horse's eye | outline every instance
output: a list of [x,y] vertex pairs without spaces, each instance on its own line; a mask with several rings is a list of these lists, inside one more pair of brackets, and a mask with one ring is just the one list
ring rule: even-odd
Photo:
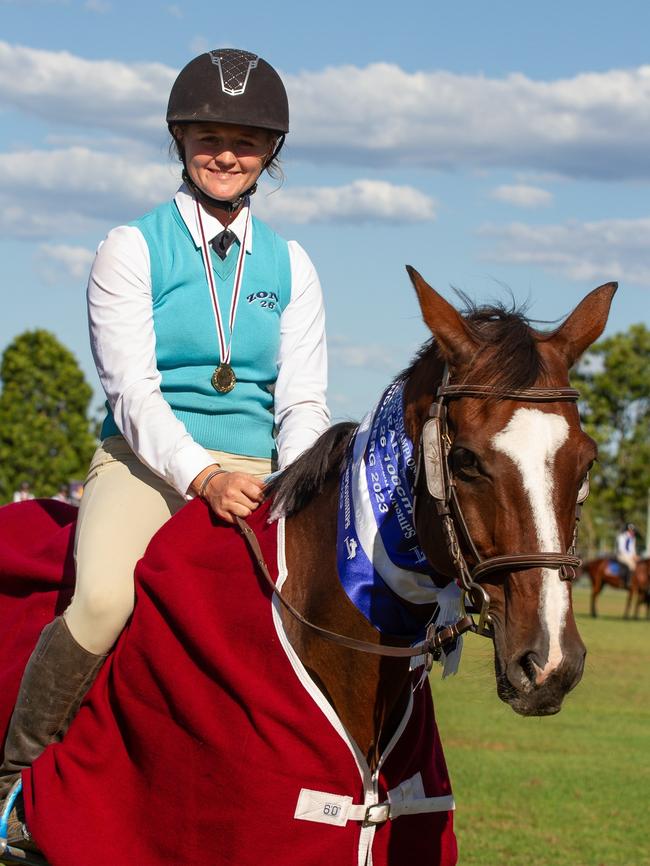
[[581,481],[577,496],[577,502],[582,503],[586,500],[588,496],[590,491],[589,480],[589,474],[587,473]]
[[593,466],[593,460],[587,468],[587,470],[579,485],[577,496],[577,502],[580,504],[584,502],[589,495],[590,489],[590,477],[589,479],[590,472]]
[[462,478],[469,479],[479,477],[481,473],[476,455],[468,449],[458,447],[453,450],[450,456],[450,462],[451,470],[453,475],[458,475]]

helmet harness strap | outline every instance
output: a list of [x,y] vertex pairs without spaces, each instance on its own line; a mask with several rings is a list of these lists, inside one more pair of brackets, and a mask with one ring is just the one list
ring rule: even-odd
[[182,173],[182,179],[191,190],[195,196],[203,205],[220,209],[232,214],[239,210],[247,197],[255,193],[257,189],[257,182],[253,184],[250,188],[244,191],[235,201],[221,200],[214,198],[206,193],[199,187],[195,183],[191,178],[185,166]]

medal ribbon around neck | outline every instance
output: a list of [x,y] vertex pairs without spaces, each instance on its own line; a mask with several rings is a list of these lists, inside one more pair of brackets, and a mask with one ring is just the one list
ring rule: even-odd
[[235,281],[232,294],[228,324],[230,332],[230,339],[227,344],[216,288],[211,260],[202,220],[199,202],[195,197],[195,202],[197,222],[201,238],[201,251],[214,314],[219,344],[220,362],[211,379],[213,387],[220,393],[227,393],[234,388],[236,380],[235,375],[230,364],[234,326],[237,311],[244,266],[247,236],[250,220],[250,210],[248,206],[243,236],[237,260]]

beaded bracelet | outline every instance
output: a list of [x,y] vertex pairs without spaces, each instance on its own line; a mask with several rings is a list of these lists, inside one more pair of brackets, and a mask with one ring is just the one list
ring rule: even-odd
[[202,499],[206,490],[207,486],[211,479],[221,474],[225,474],[227,471],[222,468],[218,468],[210,472],[204,479],[201,484],[198,495]]

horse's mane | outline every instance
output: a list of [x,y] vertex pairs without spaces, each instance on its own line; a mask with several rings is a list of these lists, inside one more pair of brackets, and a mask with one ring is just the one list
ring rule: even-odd
[[[473,339],[480,347],[469,366],[464,372],[463,379],[479,384],[488,384],[495,388],[495,393],[530,387],[544,372],[544,362],[538,351],[536,340],[545,336],[532,328],[523,307],[517,308],[513,304],[509,309],[500,303],[478,306],[468,296],[457,290],[465,305],[462,315]],[[289,516],[299,511],[321,492],[329,479],[341,471],[349,442],[358,425],[351,422],[343,422],[333,426],[318,439],[315,444],[267,485],[266,494],[274,497],[274,511]],[[395,378],[406,381],[416,370],[439,358],[438,346],[433,338],[422,346],[410,365]]]
[[274,499],[273,512],[289,516],[301,510],[315,496],[322,491],[326,483],[334,473],[338,473],[342,467],[348,444],[358,425],[353,422],[341,422],[331,427],[306,451],[283,471],[274,477],[266,486],[266,495]]

